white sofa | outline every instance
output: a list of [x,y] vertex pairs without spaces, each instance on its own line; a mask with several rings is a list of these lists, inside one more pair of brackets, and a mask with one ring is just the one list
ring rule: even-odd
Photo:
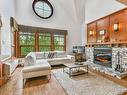
[[51,65],[58,65],[66,63],[71,63],[75,61],[75,57],[70,55],[65,55],[67,54],[63,51],[60,52],[56,51],[50,51],[48,52],[32,52],[28,54],[25,58],[24,67],[22,70],[23,76],[23,82],[24,84],[24,79],[35,77],[49,75],[51,78]]
[[18,65],[18,59],[9,59],[5,61],[3,61],[4,65],[4,73],[5,71],[7,76],[11,76],[12,74],[15,70]]
[[[67,63],[71,63],[75,61],[75,57],[71,55],[67,55],[65,51],[51,51],[47,52],[32,52],[27,55],[28,56],[32,56],[34,60],[38,61],[39,60],[43,60],[41,59],[47,60],[47,61],[51,66],[56,65],[64,64]],[[53,54],[53,57],[50,57],[49,54]]]
[[23,77],[23,84],[25,81],[25,79],[36,77],[49,75],[49,80],[51,77],[51,67],[47,61],[45,60],[39,60],[35,63],[32,58],[31,56],[27,56],[25,59],[25,63],[27,64],[24,64],[24,68],[22,69]]

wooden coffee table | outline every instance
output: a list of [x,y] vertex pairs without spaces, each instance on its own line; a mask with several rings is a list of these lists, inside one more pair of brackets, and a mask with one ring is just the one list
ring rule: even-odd
[[67,64],[63,64],[67,67],[63,67],[63,72],[65,72],[70,75],[68,76],[71,77],[75,75],[79,75],[83,74],[88,73],[88,64],[84,63],[82,64],[78,64],[80,65],[73,63],[65,63]]

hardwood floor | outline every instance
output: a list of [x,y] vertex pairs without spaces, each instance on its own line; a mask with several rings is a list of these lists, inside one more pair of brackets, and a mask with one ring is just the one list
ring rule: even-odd
[[[48,83],[47,78],[48,77],[42,77],[30,79],[27,80],[25,85],[23,89],[22,80],[22,76],[21,72],[22,68],[17,68],[15,72],[13,74],[10,79],[4,86],[0,87],[0,95],[67,95],[63,88],[62,87],[53,75],[53,73],[51,79]],[[107,78],[110,80],[111,80],[117,83],[126,87],[127,87],[127,78],[125,78],[121,80],[108,76],[104,75],[100,73],[95,72],[96,71],[92,71],[94,72],[97,74],[98,74]],[[125,95],[127,95],[127,93],[122,94]]]
[[59,83],[55,78],[52,74],[52,76],[50,81],[48,82],[46,77],[42,77],[31,79],[28,80],[28,82],[27,80],[25,85],[23,90],[21,71],[22,68],[17,68],[16,70],[9,81],[3,86],[0,89],[0,95],[66,95],[65,91],[64,90]]
[[119,79],[115,77],[102,73],[91,69],[89,70],[91,71],[106,78],[118,84],[127,88],[127,77],[123,78],[124,79]]

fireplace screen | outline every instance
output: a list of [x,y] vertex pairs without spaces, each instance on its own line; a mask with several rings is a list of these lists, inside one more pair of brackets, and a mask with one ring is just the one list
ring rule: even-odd
[[112,67],[112,49],[110,48],[94,48],[94,63],[97,64],[109,67]]

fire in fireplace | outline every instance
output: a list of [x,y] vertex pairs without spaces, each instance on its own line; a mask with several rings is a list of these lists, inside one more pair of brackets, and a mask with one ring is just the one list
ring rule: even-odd
[[94,48],[94,63],[97,64],[109,67],[112,67],[112,48],[106,47],[102,47],[98,48]]

